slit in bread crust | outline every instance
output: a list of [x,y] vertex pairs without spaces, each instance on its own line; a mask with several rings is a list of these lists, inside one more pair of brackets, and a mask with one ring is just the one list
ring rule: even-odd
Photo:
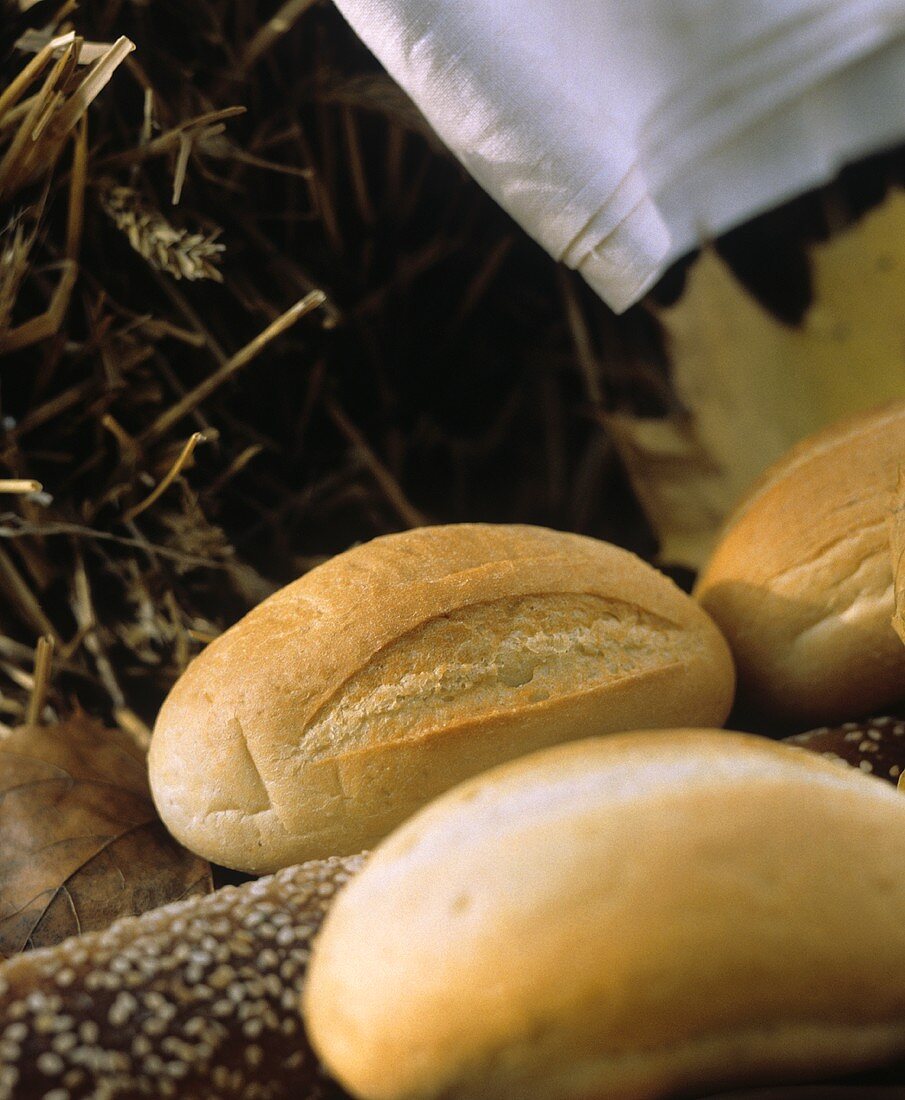
[[695,634],[632,603],[581,593],[554,593],[507,598],[468,606],[429,620],[393,642],[349,678],[310,721],[297,749],[306,760],[315,761],[371,745],[429,733],[461,721],[544,702],[549,698],[583,692],[697,656],[703,643]]

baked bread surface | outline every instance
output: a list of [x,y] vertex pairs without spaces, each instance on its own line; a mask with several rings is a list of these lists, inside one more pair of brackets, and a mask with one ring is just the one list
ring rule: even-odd
[[489,766],[552,743],[641,725],[722,724],[731,704],[735,678],[727,645],[705,614],[674,584],[632,554],[593,539],[526,526],[464,525],[426,528],[380,538],[332,559],[271,597],[203,651],[178,682],[161,710],[152,741],[149,770],[155,802],[167,826],[185,845],[224,865],[260,872],[320,856],[352,853],[373,844],[433,796]]
[[905,874],[905,802],[891,785],[793,747],[742,734],[688,730],[630,733],[559,746],[495,769],[448,792],[386,839],[338,899],[316,941],[304,999],[309,1036],[328,1067],[353,1094],[366,1100],[623,1100],[700,1093],[724,1085],[818,1078],[888,1059],[905,1050]]
[[890,624],[895,604],[888,528],[899,468],[905,468],[905,406],[905,401],[837,425],[798,445],[768,471],[731,516],[694,593],[728,638],[737,663],[740,689],[750,703],[780,716],[810,722],[837,722],[882,709],[905,698],[905,649]]

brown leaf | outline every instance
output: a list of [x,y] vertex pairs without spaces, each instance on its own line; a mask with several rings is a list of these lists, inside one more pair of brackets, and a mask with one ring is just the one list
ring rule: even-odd
[[814,298],[799,326],[780,323],[748,293],[713,249],[705,249],[690,271],[685,292],[676,304],[659,312],[668,347],[674,387],[685,411],[660,421],[617,415],[608,423],[637,494],[660,541],[662,561],[698,568],[707,560],[722,522],[765,468],[799,440],[840,419],[902,397],[905,354],[905,322],[900,304],[905,286],[905,192],[896,189],[874,212],[810,250]]
[[905,470],[900,470],[894,508],[891,535],[892,565],[894,574],[895,606],[892,624],[905,644]]
[[209,864],[180,847],[168,834],[155,812],[148,787],[146,761],[140,749],[121,731],[108,729],[84,715],[51,727],[21,727],[0,743],[0,958],[55,943],[69,936],[105,928],[121,916],[130,916],[184,897],[210,892],[212,886]]

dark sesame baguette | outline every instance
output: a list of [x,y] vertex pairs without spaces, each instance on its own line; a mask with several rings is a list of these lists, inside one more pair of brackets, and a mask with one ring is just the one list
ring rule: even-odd
[[836,727],[822,727],[786,738],[787,743],[799,746],[839,761],[896,784],[905,769],[905,718],[885,716],[847,723]]
[[238,887],[226,887],[206,897],[187,900],[120,921],[107,930],[68,939],[58,945],[18,956],[0,966],[0,1100],[159,1097],[202,1100],[223,1098],[317,1100],[343,1094],[323,1078],[303,1032],[298,1004],[312,940],[335,893],[361,865],[363,856],[313,861]]

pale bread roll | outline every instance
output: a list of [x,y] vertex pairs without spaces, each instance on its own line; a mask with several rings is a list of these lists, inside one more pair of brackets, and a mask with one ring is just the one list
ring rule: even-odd
[[725,633],[736,659],[740,689],[748,701],[766,712],[811,723],[840,721],[879,710],[905,698],[905,649],[890,624],[894,608],[893,576],[889,547],[889,524],[899,468],[905,468],[905,406],[903,402],[837,425],[801,443],[769,470],[728,521],[719,542],[696,587],[695,595]]
[[735,678],[727,645],[705,614],[668,579],[626,551],[589,538],[526,526],[463,525],[424,528],[374,540],[325,563],[266,601],[205,650],[177,683],[160,712],[150,750],[150,784],[162,819],[186,846],[221,864],[259,873],[325,855],[352,853],[369,847],[431,798],[475,773],[537,748],[591,734],[641,726],[723,723],[731,703]]
[[631,733],[555,747],[493,770],[433,802],[382,843],[339,897],[316,939],[303,1000],[310,1041],[328,1068],[356,1097],[371,1100],[638,1100],[748,1083],[818,1078],[880,1062],[905,1051],[905,800],[888,784],[799,749],[743,734],[686,730]]

